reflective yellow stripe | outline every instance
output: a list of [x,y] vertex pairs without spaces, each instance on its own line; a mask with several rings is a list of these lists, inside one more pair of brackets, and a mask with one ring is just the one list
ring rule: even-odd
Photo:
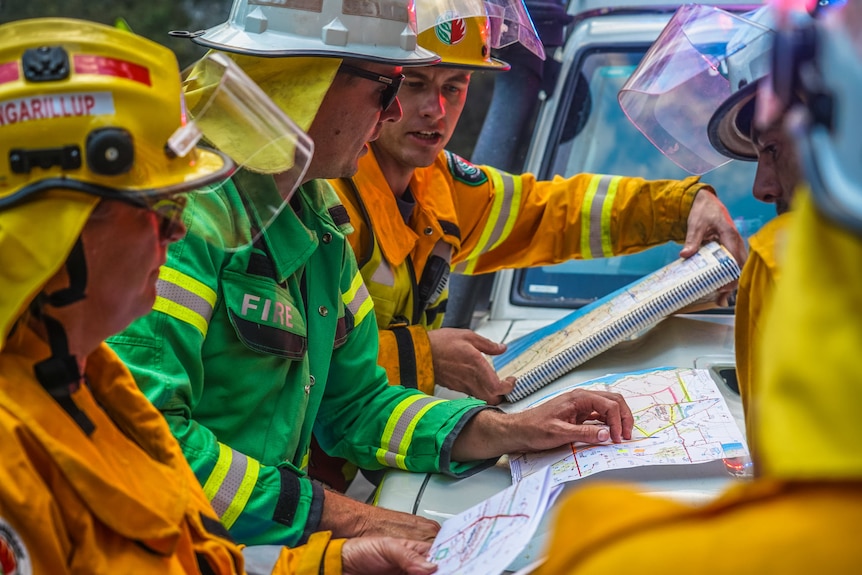
[[157,286],[157,297],[152,309],[159,311],[195,327],[205,336],[208,329],[208,323],[211,317],[213,308],[217,299],[216,293],[206,285],[195,279],[172,268],[161,266]]
[[614,255],[611,233],[611,220],[612,210],[619,184],[622,178],[621,176],[616,176],[611,179],[606,196],[603,203],[601,215],[601,239],[603,255],[606,257],[610,257]]
[[358,326],[373,308],[373,301],[363,281],[361,274],[357,272],[354,277],[348,291],[342,295],[342,299],[345,306],[353,313],[354,319],[354,325]]
[[306,451],[307,452],[303,455],[300,466],[300,470],[305,471],[307,470],[310,459],[310,449]]
[[153,306],[153,310],[161,312],[193,326],[199,330],[205,337],[208,330],[208,323],[202,316],[176,303],[159,296],[157,296]]
[[219,442],[219,456],[214,468],[203,487],[206,496],[226,528],[230,528],[235,522],[244,509],[251,495],[258,478],[260,467],[259,462],[240,453]]
[[504,205],[505,196],[503,179],[498,171],[494,170],[489,170],[489,172],[495,192],[491,213],[476,245],[460,266],[457,271],[469,274],[475,269],[476,263],[475,258],[478,258],[485,251]]
[[479,241],[468,257],[455,267],[455,271],[469,274],[473,273],[481,255],[494,249],[508,238],[518,218],[523,187],[521,177],[491,169],[487,169],[494,191],[494,204],[491,215],[486,223]]
[[377,449],[376,458],[381,464],[391,467],[396,467],[406,470],[406,456],[409,449],[416,426],[426,412],[433,407],[444,401],[422,394],[417,394],[404,399],[398,405],[388,419],[381,441],[381,448]]
[[601,178],[601,175],[594,175],[591,179],[581,206],[581,235],[580,239],[581,247],[581,255],[583,259],[588,259],[593,257],[592,250],[590,246],[591,209],[592,203]]
[[217,300],[217,296],[216,292],[198,280],[175,269],[163,266],[160,269],[159,278],[182,287],[206,300],[210,305],[214,306]]
[[215,466],[204,485],[203,489],[208,500],[212,501],[229,470],[232,457],[232,450],[226,445],[219,443],[219,456]]

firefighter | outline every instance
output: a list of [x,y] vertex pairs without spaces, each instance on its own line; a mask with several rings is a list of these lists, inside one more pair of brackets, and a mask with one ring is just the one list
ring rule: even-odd
[[[854,571],[862,560],[855,529],[862,518],[862,451],[853,440],[862,392],[862,367],[857,354],[862,342],[862,199],[860,154],[862,145],[857,133],[862,106],[862,5],[852,0],[795,34],[780,30],[776,47],[775,90],[786,105],[801,91],[804,104],[794,103],[785,117],[799,151],[805,182],[794,199],[781,282],[775,287],[774,304],[767,312],[758,394],[762,398],[747,411],[756,478],[735,486],[713,502],[696,507],[647,497],[619,487],[596,487],[579,491],[562,505],[549,547],[549,559],[539,573],[617,572],[634,568],[643,573],[666,573],[669,552],[675,563],[694,573],[806,573],[823,570],[839,573]],[[779,73],[790,82],[778,82]],[[591,517],[586,523],[575,517]]]
[[[735,349],[738,386],[746,414],[755,398],[764,318],[781,275],[780,261],[791,216],[788,212],[795,190],[801,179],[801,168],[792,139],[780,123],[758,126],[754,121],[756,103],[769,74],[776,24],[773,11],[767,6],[745,15],[736,15],[708,6],[691,5],[675,14],[673,23],[667,26],[622,91],[621,102],[636,126],[666,155],[691,173],[703,173],[733,159],[758,162],[752,193],[758,200],[775,205],[777,215],[749,238],[749,256],[740,276],[735,308]],[[649,112],[638,115],[637,109],[646,111],[670,105],[686,118],[684,130],[675,130],[673,125]],[[714,44],[715,40],[727,43],[724,55],[712,61],[699,55],[700,47]],[[658,95],[658,104],[644,105],[643,94]],[[793,18],[798,22],[809,20],[808,14],[794,11]],[[715,65],[720,74],[704,74],[704,67]],[[674,86],[673,90],[663,93],[667,86]],[[691,62],[702,62],[700,68]],[[667,62],[669,52],[674,58]]]
[[[269,161],[269,152],[249,157],[227,185],[186,207],[187,237],[172,245],[160,274],[154,311],[109,340],[149,399],[163,413],[222,522],[240,543],[296,545],[318,530],[331,530],[335,536],[394,535],[431,541],[440,527],[434,521],[361,503],[324,488],[306,476],[312,430],[323,449],[363,467],[442,472],[461,477],[490,465],[505,452],[548,448],[573,441],[619,441],[630,434],[633,421],[626,403],[616,394],[571,394],[523,414],[504,414],[475,399],[444,401],[389,383],[377,362],[377,329],[371,301],[344,235],[351,229],[344,209],[325,177],[349,176],[383,124],[401,118],[396,96],[403,66],[434,63],[438,56],[417,46],[412,2],[381,0],[362,3],[322,0],[319,11],[308,10],[307,2],[255,2],[236,0],[229,21],[194,37],[195,41],[230,57],[312,137],[315,151],[307,170]],[[237,230],[229,245],[215,245],[201,238],[227,205],[247,211],[251,226]],[[209,69],[197,66],[190,72],[186,96],[191,117],[206,111]],[[607,423],[607,428],[581,424],[594,410]],[[231,130],[209,113],[214,130],[229,137]],[[301,186],[282,208],[275,199],[288,196],[295,182]],[[237,193],[257,191],[246,206]],[[228,138],[233,146],[245,138]]]
[[[179,72],[174,55],[166,48],[125,31],[79,20],[37,19],[4,24],[0,29],[0,366],[0,569],[4,573],[244,573],[244,554],[224,529],[161,415],[140,392],[128,370],[103,341],[149,310],[156,297],[156,279],[168,245],[186,233],[180,217],[189,191],[227,178],[235,164],[220,152],[194,147],[196,124],[183,124]],[[304,547],[277,550],[273,573],[319,573],[407,571],[430,574],[435,568],[422,559],[427,545],[395,539],[337,540],[326,532],[314,534]]]
[[[694,178],[674,181],[585,174],[539,182],[532,174],[511,175],[489,166],[476,166],[445,149],[460,117],[473,71],[506,71],[510,65],[491,57],[491,48],[500,44],[495,31],[502,28],[538,53],[544,53],[521,0],[498,0],[486,3],[464,0],[452,4],[459,8],[437,17],[435,0],[417,2],[421,46],[441,54],[442,64],[407,69],[399,99],[405,112],[402,121],[382,127],[380,137],[369,144],[370,152],[361,159],[356,176],[332,181],[346,207],[355,231],[349,238],[375,306],[380,342],[380,363],[386,368],[391,382],[433,393],[435,383],[496,404],[514,387],[514,379],[500,380],[483,354],[498,355],[506,348],[467,329],[441,328],[448,296],[449,270],[475,275],[510,267],[548,265],[576,258],[596,258],[632,253],[673,240],[685,242],[681,255],[692,256],[705,238],[719,238],[741,263],[746,258],[744,245],[727,212],[710,187]],[[503,26],[493,14],[508,14]]]

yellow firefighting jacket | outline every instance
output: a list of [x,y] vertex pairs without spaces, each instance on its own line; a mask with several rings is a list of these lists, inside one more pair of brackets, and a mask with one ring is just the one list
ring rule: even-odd
[[[771,220],[749,239],[749,255],[740,276],[735,307],[735,347],[737,378],[744,409],[747,415],[752,396],[758,387],[756,375],[759,365],[756,359],[760,357],[759,349],[762,339],[763,323],[767,309],[771,303],[775,286],[780,276],[779,258],[785,242],[786,230],[790,221],[791,213],[786,213]],[[746,429],[749,435],[752,430]]]
[[765,321],[756,394],[747,414],[757,479],[737,485],[713,503],[697,507],[640,495],[619,487],[602,486],[578,490],[560,507],[548,549],[549,559],[538,574],[615,573],[635,571],[639,574],[667,573],[669,562],[689,573],[775,574],[854,573],[862,562],[857,526],[862,522],[862,449],[856,439],[862,394],[862,363],[859,356],[862,339],[862,240],[819,217],[805,194],[797,193],[787,236],[781,276]]
[[[127,369],[105,344],[87,358],[85,384],[71,393],[72,401],[93,425],[92,431],[79,425],[35,379],[33,365],[51,354],[48,348],[28,327],[19,325],[0,355],[0,563],[1,573],[162,573],[167,574],[204,573],[231,574],[243,572],[243,556],[215,514],[160,413],[140,393]],[[313,537],[306,546],[294,550],[284,549],[273,573],[341,573],[341,540],[330,542],[328,532]]]
[[585,174],[539,182],[532,174],[512,175],[487,166],[476,166],[445,150],[428,168],[416,169],[408,187],[417,204],[408,223],[402,218],[394,196],[383,175],[372,150],[360,160],[358,173],[353,178],[332,181],[349,213],[355,232],[348,236],[374,303],[380,334],[379,362],[387,371],[390,382],[433,393],[434,380],[430,348],[426,330],[441,326],[448,294],[446,283],[451,266],[460,273],[479,274],[506,268],[556,264],[574,258],[597,258],[630,253],[672,240],[684,240],[689,210],[697,192],[704,187],[695,177],[680,181],[649,181],[639,178]]

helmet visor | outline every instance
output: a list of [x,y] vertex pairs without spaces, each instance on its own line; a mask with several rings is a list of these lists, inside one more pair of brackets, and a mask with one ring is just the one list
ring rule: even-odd
[[167,143],[173,153],[182,156],[200,140],[232,158],[237,166],[251,172],[274,175],[275,186],[228,187],[224,182],[200,191],[235,196],[220,202],[206,201],[198,202],[199,206],[222,207],[230,206],[229,214],[211,214],[220,225],[199,227],[215,237],[207,238],[228,248],[238,249],[254,242],[279,214],[303,180],[313,154],[313,141],[231,60],[223,54],[214,51],[183,73],[183,85],[188,121]]
[[503,48],[513,44],[519,43],[542,60],[546,57],[544,49],[533,22],[528,12],[523,0],[484,0],[489,19],[491,32],[491,47],[495,49]]
[[[699,5],[685,5],[676,12],[618,95],[620,106],[631,122],[665,155],[680,167],[693,174],[703,174],[728,162],[730,158],[717,152],[710,142],[708,131],[709,122],[715,112],[735,91],[756,78],[745,78],[746,64],[760,59],[755,57],[772,44],[766,40],[773,34],[770,29],[747,19],[717,8]],[[740,79],[733,83],[735,73]]]

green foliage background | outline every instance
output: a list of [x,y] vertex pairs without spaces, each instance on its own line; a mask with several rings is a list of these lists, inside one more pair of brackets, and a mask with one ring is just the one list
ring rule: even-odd
[[[167,46],[175,52],[181,67],[188,65],[205,53],[203,49],[187,39],[173,38],[167,33],[172,30],[201,30],[226,21],[232,4],[231,0],[0,0],[0,24],[26,18],[49,17],[61,17],[85,19],[112,25],[119,18],[124,18],[134,32]],[[476,73],[471,85],[466,108],[448,148],[469,159],[489,103],[492,87],[491,74]]]
[[185,67],[203,54],[203,50],[188,39],[173,38],[167,34],[171,30],[195,30],[212,26],[226,20],[232,3],[228,0],[0,0],[0,23],[27,18],[48,17],[62,17],[86,19],[111,25],[119,18],[125,19],[133,31],[169,47],[176,53],[181,66]]

